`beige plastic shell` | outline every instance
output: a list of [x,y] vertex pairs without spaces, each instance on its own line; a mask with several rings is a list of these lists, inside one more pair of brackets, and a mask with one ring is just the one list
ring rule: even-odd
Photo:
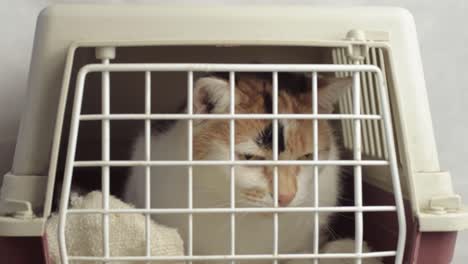
[[[364,44],[359,40],[343,40],[351,29],[360,29],[370,32],[367,36],[368,45],[385,48],[388,52],[396,105],[392,106],[394,111],[396,136],[401,143],[399,156],[403,156],[408,195],[422,231],[457,231],[468,227],[468,213],[462,210],[443,214],[426,211],[433,196],[453,196],[450,175],[440,171],[414,21],[410,13],[404,9],[383,7],[325,8],[306,6],[213,6],[209,7],[180,5],[55,5],[43,10],[38,19],[29,76],[27,100],[21,122],[11,175],[18,177],[33,175],[48,177],[47,187],[30,184],[19,188],[17,192],[46,192],[43,211],[38,217],[44,219],[50,214],[50,205],[56,169],[58,145],[63,117],[58,110],[64,108],[66,92],[68,88],[74,52],[78,47],[176,45],[246,45],[350,47],[354,44]],[[5,232],[0,228],[0,235],[40,235],[44,229],[9,225],[9,231]],[[0,227],[7,225],[12,221],[0,217]],[[35,219],[30,220],[32,225],[39,220]],[[35,205],[39,201],[28,201]]]

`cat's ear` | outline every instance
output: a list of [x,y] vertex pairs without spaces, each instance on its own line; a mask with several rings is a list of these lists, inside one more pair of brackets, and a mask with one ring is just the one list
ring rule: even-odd
[[320,76],[318,82],[318,100],[319,108],[322,112],[329,113],[333,112],[333,108],[335,104],[340,98],[347,90],[352,88],[352,77],[324,77]]
[[203,114],[212,113],[226,113],[229,107],[230,101],[229,83],[225,80],[219,78],[213,77],[204,77],[199,79],[195,82],[193,96],[193,113]]

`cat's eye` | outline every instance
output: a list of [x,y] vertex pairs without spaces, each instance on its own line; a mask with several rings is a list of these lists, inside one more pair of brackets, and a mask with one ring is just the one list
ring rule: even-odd
[[306,154],[300,157],[299,160],[313,160],[314,156],[313,153],[309,153],[307,154]]
[[239,159],[242,160],[265,160],[265,158],[261,156],[250,154],[238,154]]

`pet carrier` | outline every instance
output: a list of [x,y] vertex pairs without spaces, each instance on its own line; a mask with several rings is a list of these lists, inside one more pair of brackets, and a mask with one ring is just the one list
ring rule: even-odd
[[[46,224],[55,208],[54,201],[60,199],[58,238],[62,263],[106,263],[128,261],[224,261],[233,263],[251,260],[270,260],[275,263],[287,259],[308,259],[316,263],[335,258],[348,259],[349,263],[365,263],[366,259],[380,257],[384,263],[450,263],[457,233],[468,227],[468,213],[461,203],[460,197],[453,191],[450,174],[440,168],[434,138],[415,26],[411,15],[405,10],[397,8],[319,8],[307,6],[240,6],[222,7],[139,5],[56,5],[42,11],[38,19],[29,76],[27,101],[22,118],[12,168],[3,178],[0,201],[0,252],[5,263],[49,263],[49,243],[58,239],[46,235]],[[262,166],[302,165],[314,167],[315,196],[321,190],[318,181],[318,167],[333,165],[351,167],[347,181],[351,201],[338,206],[322,207],[316,197],[313,207],[279,207],[277,198],[273,207],[237,208],[234,199],[234,172],[231,173],[231,202],[227,208],[194,208],[192,166],[227,166],[235,169],[250,163]],[[304,119],[314,123],[315,132],[319,120],[330,120],[336,128],[343,150],[349,157],[338,160],[320,160],[317,153],[311,160],[279,160],[275,150],[271,160],[234,161],[234,121],[250,118],[271,120],[273,127],[273,150],[278,149],[278,119]],[[318,248],[318,232],[314,232],[309,252],[283,254],[278,241],[278,215],[308,211],[317,231],[319,215],[327,212],[348,213],[352,220],[337,225],[336,229],[355,237],[353,252],[321,253]],[[317,96],[318,75],[350,76],[353,85],[341,97],[333,114],[318,113],[315,98],[310,114],[284,114],[278,112],[278,79],[284,71],[311,75],[310,91]],[[273,112],[266,114],[239,114],[234,111],[235,75],[244,72],[262,72],[270,75],[273,92]],[[185,167],[188,173],[187,208],[152,208],[149,203],[151,190],[149,169],[156,166]],[[192,153],[194,122],[200,119],[226,119],[231,123],[229,160],[193,160]],[[188,123],[187,160],[152,160],[149,156],[151,122],[155,120],[184,120]],[[231,108],[227,113],[212,115],[195,113],[192,108],[194,83],[198,75],[207,72],[223,72],[229,75]],[[169,256],[151,254],[150,219],[152,214],[185,214],[189,223],[184,254]],[[274,224],[271,230],[273,238],[271,253],[240,254],[236,250],[235,222],[239,213],[271,213]],[[229,215],[231,230],[226,239],[230,246],[229,254],[205,255],[193,252],[193,216],[209,213]],[[113,216],[142,213],[145,224],[143,251],[141,255],[114,255],[109,240],[117,231],[109,227]],[[99,254],[85,253],[75,256],[68,251],[65,223],[71,215],[98,215]],[[145,195],[147,203],[139,208],[110,209],[110,194],[119,195],[125,185],[122,180],[128,173],[128,168],[136,166],[147,168]],[[71,186],[79,181],[90,189],[102,189],[102,206],[98,208],[69,208]],[[142,160],[130,160],[132,142],[139,132],[145,133],[147,156]],[[278,174],[275,168],[272,197],[278,198]],[[372,252],[363,251],[364,240],[371,246]],[[186,101],[187,113],[177,112]]]

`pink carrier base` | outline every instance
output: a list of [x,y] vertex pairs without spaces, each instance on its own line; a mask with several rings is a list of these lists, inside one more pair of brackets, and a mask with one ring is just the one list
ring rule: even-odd
[[[407,238],[405,252],[404,264],[451,264],[456,240],[457,232],[418,232],[418,224],[411,213],[409,201],[405,201],[406,214],[407,220]],[[366,226],[365,240],[374,248],[378,250],[390,249],[395,247],[397,239],[397,220],[395,214],[384,212],[386,213],[370,214],[365,215],[364,223],[374,223]],[[369,205],[380,204],[393,204],[393,194],[384,191],[369,184],[364,184],[363,194],[365,199]],[[394,258],[387,258],[383,261],[387,264],[394,263]]]
[[49,261],[48,254],[47,241],[46,236],[41,237],[0,237],[0,263],[5,264],[53,264]]
[[456,242],[457,232],[427,232],[421,233],[416,231],[413,238],[415,240],[412,244],[410,262],[408,263],[427,264],[440,264],[451,263],[452,261],[455,244]]

